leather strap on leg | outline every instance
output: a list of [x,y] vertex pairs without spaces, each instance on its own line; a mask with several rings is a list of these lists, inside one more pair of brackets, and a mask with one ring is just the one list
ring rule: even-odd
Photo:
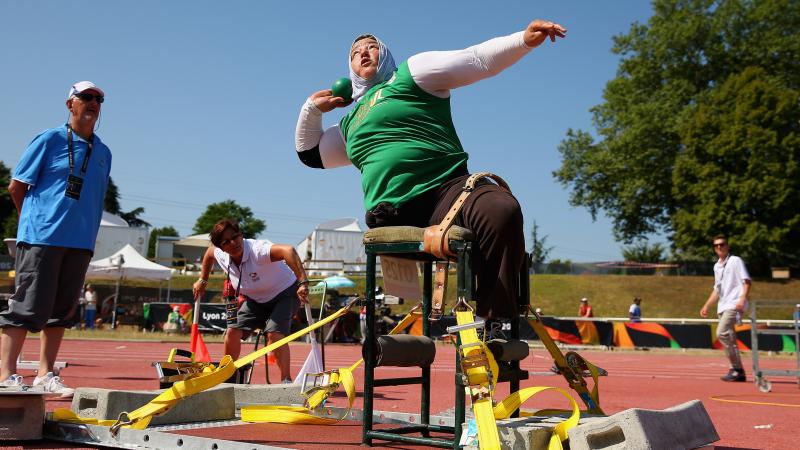
[[510,193],[511,191],[506,182],[498,176],[489,172],[480,172],[471,175],[466,182],[462,192],[453,204],[443,220],[440,224],[427,227],[424,233],[424,251],[442,259],[447,259],[448,256],[454,256],[454,253],[450,251],[447,236],[447,232],[451,226],[455,218],[469,196],[473,192],[478,181],[485,178],[489,178],[493,180],[502,188]]
[[434,289],[432,299],[432,303],[431,312],[429,316],[429,321],[435,321],[440,320],[444,313],[444,303],[446,296],[448,280],[448,270],[449,264],[447,261],[441,262],[436,262],[436,269],[434,279]]

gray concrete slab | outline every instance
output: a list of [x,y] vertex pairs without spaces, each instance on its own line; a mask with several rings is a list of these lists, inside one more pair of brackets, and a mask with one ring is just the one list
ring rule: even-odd
[[[569,449],[574,450],[602,449],[609,450],[635,449],[640,450],[665,450],[702,448],[720,439],[701,402],[696,400],[663,410],[629,409],[608,417],[589,415],[582,415],[577,426],[569,431]],[[565,420],[569,415],[563,415],[548,417],[527,417],[497,421],[503,450],[546,450],[554,427]],[[478,450],[477,444],[464,447],[465,449]]]
[[624,449],[661,450],[701,448],[720,439],[707,412],[699,400],[694,400],[663,410],[652,410],[635,408],[626,410],[603,419],[579,425],[570,431],[570,449],[575,450],[602,449],[611,450]]
[[9,390],[0,390],[0,441],[9,440],[37,440],[42,438],[45,415],[45,395],[28,392],[16,392]]
[[[236,410],[233,385],[224,384],[199,393],[178,402],[174,407],[164,414],[153,418],[150,424],[157,425],[231,419],[235,417]],[[102,419],[117,419],[121,412],[131,412],[146,404],[163,392],[163,390],[133,391],[114,390],[95,388],[77,388],[70,407],[78,416]]]
[[298,384],[277,384],[255,385],[233,384],[223,384],[220,386],[230,386],[234,389],[236,406],[239,408],[243,405],[272,404],[273,405],[301,405],[305,402],[300,390],[301,386]]

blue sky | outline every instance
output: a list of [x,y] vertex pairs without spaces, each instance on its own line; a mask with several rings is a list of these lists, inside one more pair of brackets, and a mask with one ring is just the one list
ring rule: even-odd
[[[578,261],[619,260],[621,245],[613,240],[610,221],[604,216],[593,222],[587,210],[568,205],[568,193],[551,175],[561,165],[557,147],[569,127],[593,131],[589,109],[600,102],[604,84],[615,76],[618,58],[610,52],[613,35],[626,33],[633,21],[646,22],[652,11],[647,0],[545,2],[541,1],[379,2],[161,1],[116,2],[112,1],[5,2],[1,9],[5,24],[0,28],[1,82],[4,92],[0,115],[0,132],[4,137],[0,159],[12,168],[35,134],[66,122],[65,96],[72,82],[87,79],[96,82],[108,94],[98,132],[114,154],[112,176],[120,191],[123,211],[142,206],[147,210],[142,218],[157,226],[171,225],[187,235],[207,204],[229,199],[251,208],[268,226],[263,236],[277,242],[297,243],[320,222],[343,217],[363,218],[359,175],[353,167],[324,171],[309,169],[298,161],[294,147],[294,131],[299,108],[307,96],[347,74],[347,51],[354,36],[368,31],[386,42],[398,63],[421,51],[457,49],[523,29],[534,17],[556,21],[569,29],[567,38],[554,44],[548,42],[499,76],[452,92],[453,121],[470,156],[470,170],[496,172],[508,181],[523,207],[527,240],[534,220],[552,248],[551,257]],[[342,116],[339,112],[325,115],[326,127]]]

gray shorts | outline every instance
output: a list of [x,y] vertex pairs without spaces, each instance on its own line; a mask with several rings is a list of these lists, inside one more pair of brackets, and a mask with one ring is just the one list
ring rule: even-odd
[[92,253],[88,250],[62,247],[17,243],[15,264],[15,292],[8,302],[8,309],[0,313],[0,327],[22,327],[34,333],[48,327],[71,327],[80,321],[78,302]]
[[247,332],[251,332],[256,329],[261,329],[267,332],[279,332],[285,336],[290,333],[292,318],[299,308],[299,300],[297,296],[298,283],[294,283],[265,304],[249,298],[241,305],[238,311],[236,324],[229,325],[229,328],[235,328]]

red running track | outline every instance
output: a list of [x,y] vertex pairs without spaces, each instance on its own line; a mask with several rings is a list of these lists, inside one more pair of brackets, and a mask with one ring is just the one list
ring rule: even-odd
[[[694,399],[700,399],[709,413],[721,438],[716,444],[716,449],[797,449],[797,425],[800,421],[800,392],[796,379],[772,377],[773,392],[763,394],[757,390],[748,371],[749,383],[725,383],[718,379],[727,369],[722,352],[697,354],[674,351],[581,351],[582,356],[608,371],[610,376],[601,378],[601,404],[608,415],[630,408],[664,409]],[[164,360],[172,347],[188,348],[188,343],[181,345],[173,343],[86,340],[65,340],[58,359],[70,364],[61,374],[66,384],[72,387],[93,387],[119,389],[156,389],[158,384],[151,362]],[[256,424],[234,427],[235,431],[218,428],[191,431],[195,435],[248,441],[261,444],[301,449],[360,448],[360,425],[351,423],[340,423],[333,434],[330,426]],[[454,347],[438,346],[436,360],[432,368],[434,391],[431,401],[431,410],[434,414],[452,407],[454,402]],[[377,388],[375,408],[379,410],[418,412],[419,389],[415,386]],[[327,345],[326,350],[327,369],[348,366],[360,358],[360,345]],[[563,408],[567,405],[558,394],[543,393],[523,406],[527,409]],[[535,350],[522,364],[529,371],[546,372],[553,362],[545,350]],[[762,356],[762,368],[795,369],[795,358]],[[303,343],[292,343],[292,374],[296,373],[305,361],[309,347]],[[567,387],[561,376],[535,376],[522,386],[542,385]],[[378,368],[378,376],[417,376],[420,370],[411,368]],[[79,448],[67,444],[44,441],[3,448]],[[38,339],[28,339],[23,350],[23,359],[30,360],[38,356]],[[70,401],[52,399],[47,402],[48,410],[70,406]],[[253,383],[265,383],[264,367],[260,364],[255,371]],[[222,344],[208,344],[212,357],[220,357]],[[360,394],[364,372],[359,369],[355,373]],[[343,407],[344,395],[338,395],[331,404]],[[502,384],[496,398],[507,396],[507,387]],[[276,370],[271,367],[272,381],[278,378]],[[390,448],[414,448],[395,443]],[[31,383],[33,373],[22,373]],[[361,409],[360,396],[354,407]]]

